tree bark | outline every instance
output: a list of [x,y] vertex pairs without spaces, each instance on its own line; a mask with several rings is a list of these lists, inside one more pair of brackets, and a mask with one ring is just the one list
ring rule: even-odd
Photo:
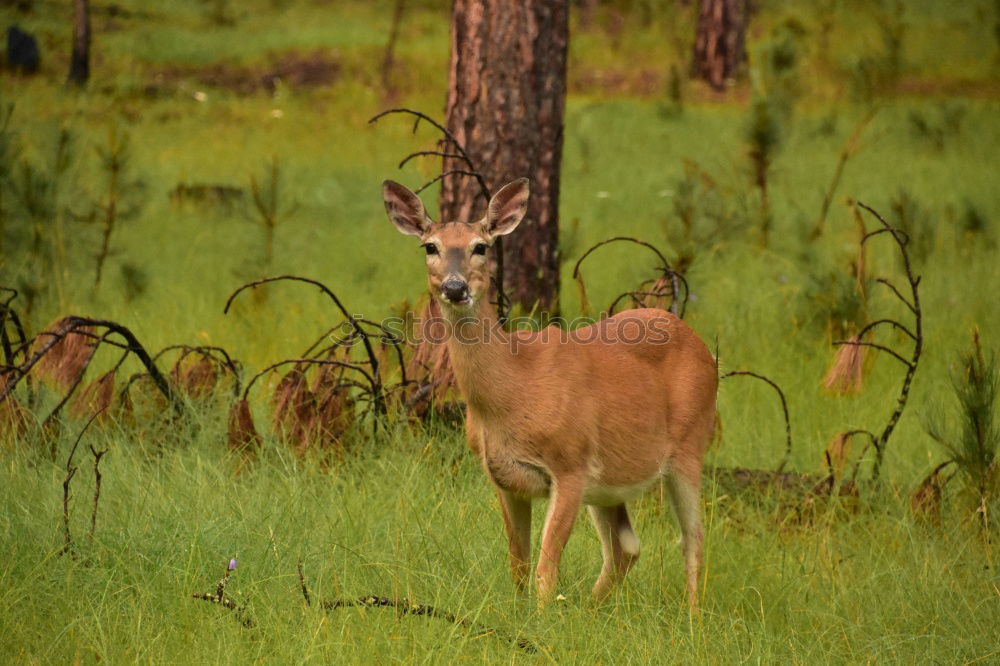
[[90,27],[89,0],[74,0],[73,41],[70,68],[67,80],[68,84],[76,85],[81,87],[85,85],[89,77]]
[[745,48],[745,29],[749,11],[747,0],[701,0],[699,17],[693,57],[693,75],[706,81],[716,90],[723,90],[727,80],[734,78],[746,57]]
[[[448,130],[462,143],[492,192],[518,177],[531,179],[531,195],[527,215],[515,233],[503,239],[504,290],[510,300],[525,309],[551,312],[558,307],[559,281],[558,242],[558,208],[566,81],[565,77],[568,36],[568,0],[453,0],[449,86],[446,115]],[[483,217],[486,203],[474,178],[451,176],[443,180],[440,205],[442,221],[472,221]],[[443,171],[468,167],[452,158],[444,158]]]

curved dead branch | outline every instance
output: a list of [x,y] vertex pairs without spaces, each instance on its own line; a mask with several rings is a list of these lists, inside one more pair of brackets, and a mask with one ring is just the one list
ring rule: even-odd
[[[80,328],[86,327],[103,328],[108,329],[102,338],[113,333],[121,337],[124,343],[107,340],[106,342],[120,347],[135,355],[143,365],[159,390],[168,400],[176,410],[180,410],[180,403],[166,379],[160,372],[152,358],[135,336],[127,327],[112,321],[76,316],[69,316],[64,319],[64,324],[58,331],[45,333],[50,339],[43,343],[40,348],[21,365],[13,369],[16,376],[0,393],[0,401],[6,398],[46,353],[61,340],[71,333],[77,333]],[[27,341],[25,345],[29,345],[34,341]]]
[[887,352],[907,368],[896,403],[887,423],[879,436],[872,440],[876,450],[876,459],[871,478],[877,483],[880,477],[881,467],[888,441],[907,404],[912,381],[918,366],[923,346],[922,311],[919,296],[920,277],[914,275],[907,247],[910,238],[904,231],[893,227],[874,209],[859,200],[857,205],[875,217],[882,227],[863,234],[861,241],[862,247],[869,240],[883,234],[889,234],[898,248],[903,264],[904,273],[910,290],[909,299],[891,282],[885,278],[878,278],[877,281],[889,288],[892,292],[912,313],[914,320],[912,329],[892,319],[881,319],[870,323],[862,329],[863,333],[868,333],[879,325],[887,323],[907,334],[913,342],[913,350],[909,359],[887,346],[861,340],[851,341],[837,341],[833,344],[850,344],[871,347]]
[[341,361],[325,359],[301,358],[296,359],[286,359],[272,364],[263,369],[252,377],[247,383],[242,396],[244,400],[248,399],[249,392],[258,379],[268,373],[282,366],[290,364],[303,365],[319,365],[336,366],[354,370],[363,375],[369,384],[368,390],[374,395],[374,388],[377,384],[375,377],[364,369],[364,365]]
[[746,376],[753,377],[767,383],[777,392],[781,405],[785,423],[786,446],[785,453],[777,469],[778,474],[782,471],[791,456],[792,448],[792,439],[789,412],[785,395],[781,388],[774,381],[763,375],[750,371],[741,370],[724,373],[719,379],[723,379],[734,376]]
[[[318,287],[324,294],[330,298],[360,339],[365,349],[371,369],[370,376],[376,412],[384,416],[387,412],[382,393],[379,364],[378,359],[365,332],[355,316],[349,313],[347,309],[333,291],[317,280],[291,275],[281,275],[253,281],[243,285],[231,294],[227,300],[223,311],[227,314],[234,299],[243,291],[249,288],[255,288],[260,285],[272,282],[288,280],[301,282]],[[248,386],[243,395],[249,390]]]
[[[582,280],[580,272],[582,264],[593,252],[602,247],[615,242],[630,242],[646,248],[654,252],[660,262],[660,270],[671,280],[672,294],[671,312],[683,318],[687,303],[689,290],[687,282],[680,274],[673,270],[669,262],[660,250],[652,244],[633,237],[617,236],[599,242],[593,245],[584,252],[574,265],[572,277],[582,285]],[[624,298],[641,291],[623,293],[613,302],[612,307]],[[682,283],[684,287],[684,297],[678,307],[678,294]],[[666,294],[657,294],[661,296]]]

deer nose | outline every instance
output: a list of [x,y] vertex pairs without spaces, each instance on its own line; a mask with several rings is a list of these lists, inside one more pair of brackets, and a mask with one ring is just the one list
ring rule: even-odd
[[451,302],[458,303],[466,300],[469,295],[468,285],[464,281],[456,279],[447,279],[441,286],[442,295]]

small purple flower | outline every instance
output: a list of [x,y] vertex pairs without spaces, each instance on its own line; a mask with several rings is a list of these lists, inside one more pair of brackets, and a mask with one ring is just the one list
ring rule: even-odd
[[231,571],[236,569],[237,565],[237,560],[235,559],[231,559],[228,566],[228,570]]

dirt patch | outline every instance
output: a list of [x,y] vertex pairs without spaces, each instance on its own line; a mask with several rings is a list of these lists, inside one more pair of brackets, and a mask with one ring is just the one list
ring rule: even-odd
[[665,84],[665,72],[653,69],[632,68],[624,69],[606,68],[598,69],[580,68],[575,70],[570,69],[568,79],[568,89],[571,94],[600,95],[611,97],[623,96],[648,98],[662,94]]
[[251,95],[262,91],[272,94],[280,82],[290,87],[302,89],[333,85],[338,79],[341,69],[336,52],[315,51],[308,53],[289,52],[273,55],[267,65],[251,66],[221,62],[199,67],[183,67],[171,66],[158,69],[153,76],[152,85],[158,88],[168,87],[181,81],[191,79],[205,86],[227,90],[240,95]]

